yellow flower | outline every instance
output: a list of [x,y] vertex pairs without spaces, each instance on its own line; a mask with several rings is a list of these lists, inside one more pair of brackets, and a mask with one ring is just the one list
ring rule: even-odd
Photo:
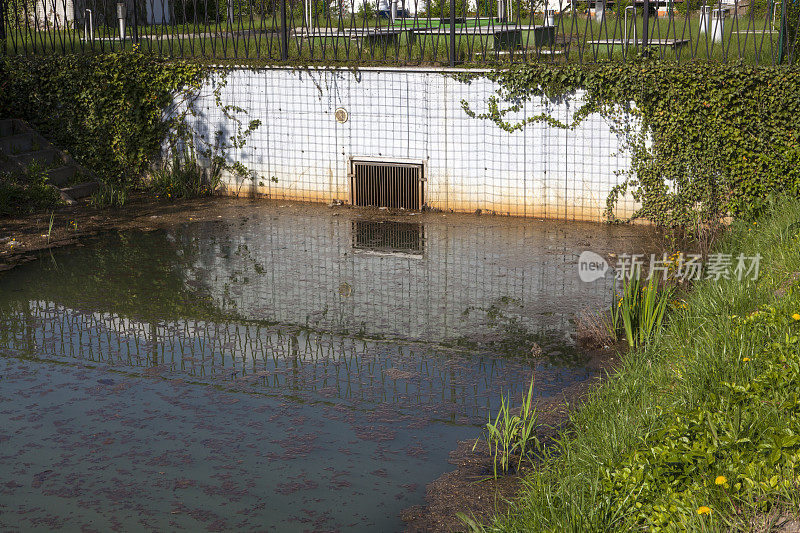
[[716,477],[715,482],[716,485],[723,485],[727,483],[727,478],[724,476],[721,475]]
[[710,514],[712,511],[709,507],[705,506],[702,506],[697,509],[697,513],[700,515]]
[[794,313],[792,316],[792,318],[796,321],[800,321],[800,313]]
[[746,357],[744,357],[743,360],[743,362],[749,362],[750,360],[750,358]]

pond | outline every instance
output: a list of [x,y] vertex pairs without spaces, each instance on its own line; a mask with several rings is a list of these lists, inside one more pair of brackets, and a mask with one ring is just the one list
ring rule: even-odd
[[4,529],[79,529],[349,531],[402,530],[401,510],[424,502],[426,484],[450,469],[448,454],[460,440],[474,439],[504,394],[518,401],[535,374],[536,395],[545,399],[596,376],[574,341],[576,314],[608,306],[613,295],[611,275],[587,284],[578,278],[577,259],[582,251],[635,253],[656,249],[650,229],[432,213],[406,215],[264,201],[212,222],[185,222],[165,230],[110,233],[78,247],[46,253],[37,260],[0,275],[0,479],[0,525]]

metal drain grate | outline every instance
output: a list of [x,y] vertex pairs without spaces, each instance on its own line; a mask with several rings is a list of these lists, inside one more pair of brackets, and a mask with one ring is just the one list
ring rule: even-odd
[[365,161],[351,160],[351,203],[355,206],[364,206],[383,207],[395,209],[421,210],[424,200],[424,187],[423,164]]

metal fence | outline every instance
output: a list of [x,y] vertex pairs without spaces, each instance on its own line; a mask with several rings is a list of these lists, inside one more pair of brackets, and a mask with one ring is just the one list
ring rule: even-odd
[[105,52],[137,48],[142,51],[173,57],[198,57],[216,60],[257,60],[266,63],[321,63],[443,65],[509,62],[591,63],[606,60],[624,61],[641,53],[677,61],[696,59],[772,65],[795,60],[796,29],[800,24],[800,0],[721,0],[712,4],[701,4],[702,0],[597,0],[586,2],[569,0],[123,0],[0,0],[0,41],[6,54]]

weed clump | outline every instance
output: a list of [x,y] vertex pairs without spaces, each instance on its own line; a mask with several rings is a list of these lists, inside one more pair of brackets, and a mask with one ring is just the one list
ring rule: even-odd
[[[532,462],[534,452],[538,449],[540,444],[536,435],[536,431],[539,426],[537,411],[533,404],[534,380],[530,384],[528,392],[524,395],[519,414],[512,414],[510,398],[505,396],[501,397],[501,407],[494,421],[486,424],[483,437],[488,445],[493,459],[493,474],[495,478],[501,473],[505,474],[512,470],[519,472],[524,464]],[[479,445],[480,439],[473,445],[473,451]]]
[[0,173],[0,216],[4,217],[11,216],[20,216],[52,209],[64,203],[58,191],[48,183],[48,175],[45,168],[36,162],[32,162],[22,173]]

